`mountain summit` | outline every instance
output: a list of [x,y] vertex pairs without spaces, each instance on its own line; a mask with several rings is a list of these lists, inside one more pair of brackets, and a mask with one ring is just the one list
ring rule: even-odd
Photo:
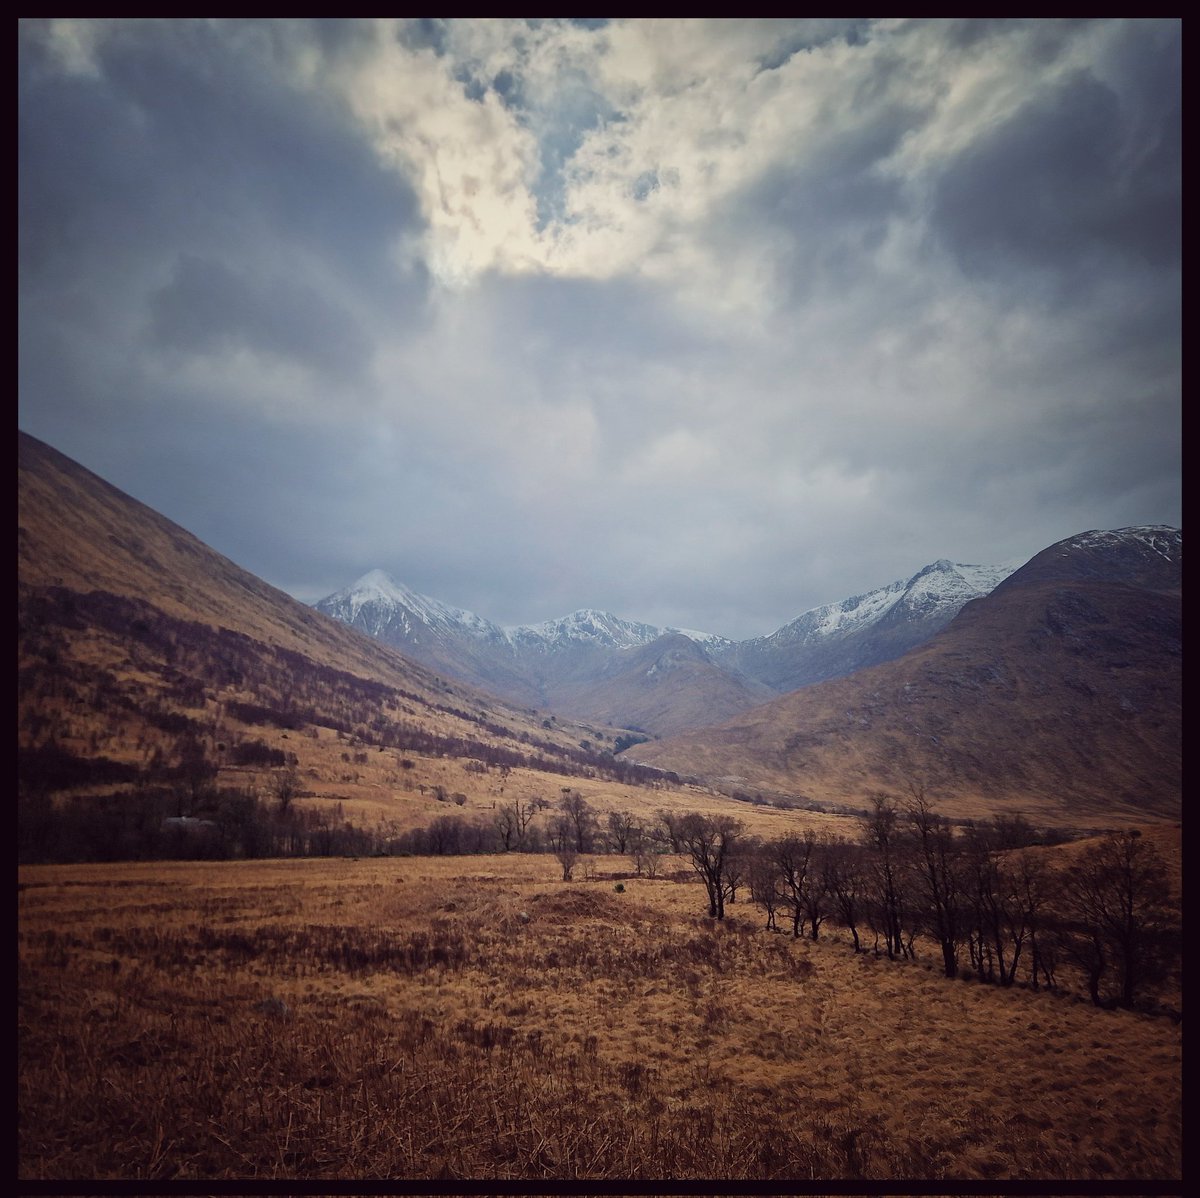
[[894,659],[927,640],[950,622],[967,603],[990,592],[1022,564],[1017,560],[998,565],[970,565],[939,559],[910,577],[841,601],[809,610],[768,636],[740,642],[716,657],[781,694]]

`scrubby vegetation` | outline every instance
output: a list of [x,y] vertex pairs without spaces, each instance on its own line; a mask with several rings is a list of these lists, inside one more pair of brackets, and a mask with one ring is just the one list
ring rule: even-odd
[[686,857],[669,858],[659,878],[636,877],[629,856],[590,858],[591,882],[563,883],[550,857],[512,853],[498,857],[22,867],[19,888],[19,1171],[22,1179],[89,1177],[102,1179],[341,1178],[1116,1179],[1181,1177],[1180,1027],[1171,1020],[1097,1008],[1060,994],[948,980],[924,961],[849,952],[842,930],[815,940],[768,933],[739,898],[721,921],[704,918]]

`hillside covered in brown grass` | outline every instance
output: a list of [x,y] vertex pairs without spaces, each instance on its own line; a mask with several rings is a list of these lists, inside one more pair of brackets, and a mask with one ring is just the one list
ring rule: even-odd
[[969,603],[946,630],[897,661],[795,692],[712,728],[628,750],[638,760],[739,788],[827,801],[843,801],[878,790],[903,790],[912,782],[923,787],[947,814],[978,817],[1002,810],[1021,811],[1040,821],[1098,825],[1178,818],[1181,809],[1182,685],[1180,565],[1152,552],[1126,563],[1097,561],[1097,552],[1065,542],[1040,554],[986,597]]
[[514,708],[462,684],[449,681],[263,583],[174,524],[30,436],[18,434],[18,743],[22,833],[38,843],[22,847],[43,856],[54,821],[74,799],[104,815],[111,856],[129,855],[123,848],[161,817],[216,820],[238,791],[243,799],[271,798],[286,773],[293,811],[327,823],[330,811],[358,822],[400,829],[424,826],[450,810],[470,823],[489,822],[499,794],[556,798],[562,786],[586,782],[604,807],[652,803],[653,788],[671,784],[662,774],[613,757],[614,731],[562,722],[548,712]]

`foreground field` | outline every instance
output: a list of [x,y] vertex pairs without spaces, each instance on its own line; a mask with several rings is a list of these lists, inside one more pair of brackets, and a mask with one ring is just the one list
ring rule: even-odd
[[815,944],[765,932],[757,909],[737,904],[723,925],[703,918],[703,892],[674,860],[657,879],[624,876],[627,858],[596,858],[565,884],[552,857],[508,857],[23,867],[19,876],[19,1167],[22,1178],[630,1178],[1105,1179],[1181,1177],[1181,1026],[1166,1019],[1096,1008],[1072,998],[942,979],[930,959],[902,965],[851,953],[838,932]]

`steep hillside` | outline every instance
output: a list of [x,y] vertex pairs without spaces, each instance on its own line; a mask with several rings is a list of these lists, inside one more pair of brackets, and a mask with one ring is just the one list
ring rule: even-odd
[[174,791],[180,817],[199,815],[214,804],[219,786],[237,786],[269,792],[281,770],[297,770],[296,797],[337,801],[405,823],[427,823],[449,791],[460,790],[469,816],[472,792],[485,807],[494,802],[492,771],[526,771],[526,786],[553,795],[563,777],[635,781],[651,776],[605,751],[606,733],[505,706],[490,696],[444,678],[258,580],[183,530],[42,443],[20,433],[18,484],[18,739],[20,792],[24,799],[133,789]]
[[847,801],[878,788],[899,789],[911,781],[926,787],[946,812],[973,814],[1002,806],[1068,822],[1096,823],[1152,817],[1179,818],[1181,798],[1181,534],[1174,530],[1134,530],[1084,534],[1049,548],[985,597],[972,602],[933,640],[896,661],[796,692],[699,734],[629,750],[639,760],[736,785],[824,800]]

